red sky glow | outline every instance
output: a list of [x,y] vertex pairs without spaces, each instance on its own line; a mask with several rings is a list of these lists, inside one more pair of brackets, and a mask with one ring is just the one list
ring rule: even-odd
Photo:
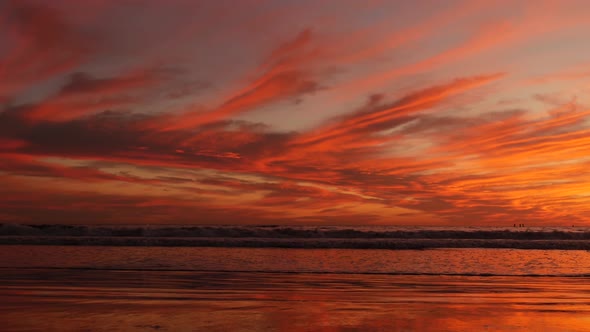
[[127,224],[477,225],[590,225],[590,1],[484,1],[228,0],[211,1],[107,0],[9,0],[0,2],[0,222],[28,223]]

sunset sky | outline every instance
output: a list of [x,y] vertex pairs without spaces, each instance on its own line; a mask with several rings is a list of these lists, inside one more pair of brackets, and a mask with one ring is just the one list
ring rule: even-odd
[[0,0],[0,223],[214,224],[509,225],[590,225],[590,1],[494,1],[220,0],[213,1],[105,0]]

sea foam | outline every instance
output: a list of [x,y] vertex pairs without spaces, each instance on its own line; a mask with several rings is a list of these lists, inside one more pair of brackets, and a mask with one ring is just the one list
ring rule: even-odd
[[590,228],[546,227],[516,228],[506,227],[412,227],[378,226],[240,226],[142,226],[37,225],[0,224],[0,244],[57,245],[153,246],[182,246],[316,248],[394,249],[465,248],[496,248],[590,250]]

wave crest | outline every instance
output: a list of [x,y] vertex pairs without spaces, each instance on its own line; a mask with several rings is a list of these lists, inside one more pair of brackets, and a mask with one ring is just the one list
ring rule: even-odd
[[340,248],[363,249],[421,249],[444,248],[503,248],[538,249],[590,250],[590,230],[579,228],[573,229],[563,228],[531,228],[527,229],[515,228],[484,228],[480,227],[462,228],[345,227],[328,226],[324,227],[294,226],[97,226],[75,225],[34,225],[0,224],[0,244],[47,245],[92,245],[115,246],[175,246],[216,247],[267,247],[290,248]]

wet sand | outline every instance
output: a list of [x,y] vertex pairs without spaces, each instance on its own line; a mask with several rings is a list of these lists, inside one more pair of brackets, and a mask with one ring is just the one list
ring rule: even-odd
[[590,323],[590,279],[581,277],[479,276],[372,275],[368,274],[231,272],[167,271],[3,268],[0,272],[0,323],[3,331],[586,331]]

